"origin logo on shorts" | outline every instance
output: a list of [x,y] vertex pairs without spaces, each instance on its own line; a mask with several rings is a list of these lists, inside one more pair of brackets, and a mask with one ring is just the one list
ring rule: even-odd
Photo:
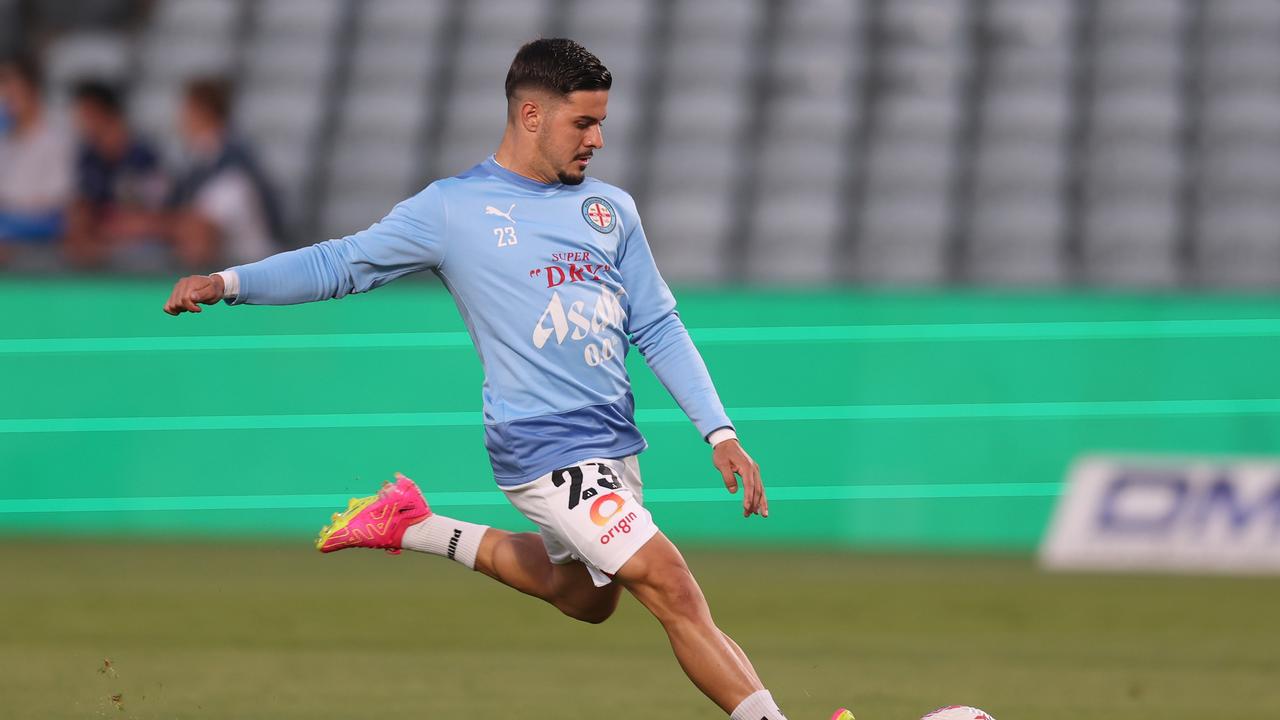
[[591,227],[598,232],[606,234],[612,231],[616,226],[617,213],[608,200],[597,196],[588,197],[583,203],[581,209],[584,218]]
[[[590,508],[590,516],[593,523],[602,527],[608,523],[612,518],[620,512],[625,504],[625,499],[616,493],[611,492],[597,498]],[[604,514],[607,508],[608,513]]]
[[599,538],[599,542],[603,545],[609,544],[616,536],[620,534],[624,535],[630,533],[632,529],[632,522],[639,518],[637,513],[632,511],[616,523],[603,535]]

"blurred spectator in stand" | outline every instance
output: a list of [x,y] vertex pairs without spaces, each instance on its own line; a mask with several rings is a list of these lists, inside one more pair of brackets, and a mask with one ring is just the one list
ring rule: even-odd
[[172,227],[174,247],[180,262],[189,269],[203,269],[258,260],[276,251],[282,225],[277,200],[248,145],[232,135],[229,125],[231,101],[230,87],[221,80],[199,79],[188,84],[181,110],[180,129],[188,158],[187,167],[180,173],[170,198],[170,206],[176,211]]
[[73,89],[74,117],[82,143],[77,162],[78,193],[69,217],[66,251],[70,261],[79,266],[107,265],[113,269],[138,270],[164,270],[170,254],[165,246],[166,227],[163,206],[168,188],[159,155],[150,144],[135,135],[128,126],[119,92],[111,86],[99,81],[84,81]]
[[41,96],[41,71],[34,58],[19,57],[0,62],[0,100],[8,129],[0,139],[0,265],[10,261],[23,264],[32,259],[39,265],[54,264],[56,246],[64,233],[67,209],[73,194],[74,145],[68,135],[56,128],[47,115]]

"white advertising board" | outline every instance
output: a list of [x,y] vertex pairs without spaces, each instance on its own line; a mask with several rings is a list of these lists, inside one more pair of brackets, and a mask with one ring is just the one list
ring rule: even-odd
[[1153,571],[1266,574],[1280,573],[1280,458],[1090,456],[1077,461],[1069,473],[1068,482],[1040,548],[1041,563],[1050,569]]

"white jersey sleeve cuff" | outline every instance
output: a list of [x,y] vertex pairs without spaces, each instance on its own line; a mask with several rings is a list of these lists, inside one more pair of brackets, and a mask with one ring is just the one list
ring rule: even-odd
[[707,442],[714,447],[720,443],[729,440],[736,439],[738,437],[734,428],[725,426],[717,429],[711,432],[707,438]]
[[223,299],[232,299],[238,296],[239,292],[239,277],[235,270],[230,269],[213,273],[223,279],[224,284]]

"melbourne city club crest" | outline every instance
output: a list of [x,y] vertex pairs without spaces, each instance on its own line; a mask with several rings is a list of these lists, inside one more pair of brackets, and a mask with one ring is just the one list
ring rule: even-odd
[[582,205],[582,214],[589,225],[595,230],[601,233],[609,233],[616,227],[617,213],[609,201],[600,197],[594,196],[586,199]]

